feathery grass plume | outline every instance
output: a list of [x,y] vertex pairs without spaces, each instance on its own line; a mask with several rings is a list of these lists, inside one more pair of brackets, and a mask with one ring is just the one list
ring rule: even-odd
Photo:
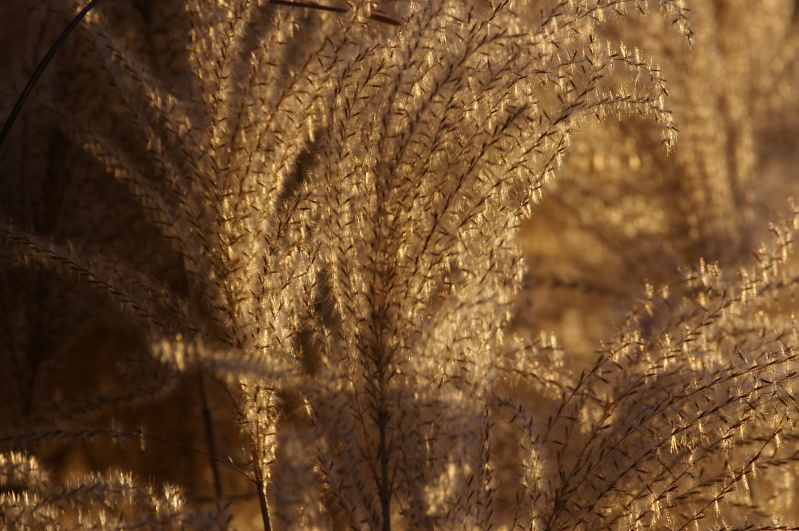
[[[336,317],[320,348],[324,370],[307,391],[316,425],[328,434],[320,467],[351,525],[388,529],[394,522],[408,528],[489,527],[495,518],[489,401],[504,347],[514,342],[504,337],[512,302],[521,282],[522,264],[516,239],[519,223],[550,175],[558,168],[574,129],[588,117],[618,112],[651,115],[661,126],[666,143],[672,141],[673,127],[662,102],[665,91],[657,71],[624,48],[613,48],[595,32],[597,21],[620,10],[623,3],[556,3],[531,25],[502,1],[481,10],[459,2],[430,2],[413,14],[394,39],[361,52],[345,67],[330,108],[329,128],[321,134],[307,181],[314,194],[315,235],[321,243],[320,260],[325,273],[327,297]],[[614,90],[610,80],[615,68],[632,80]]]
[[143,317],[153,330],[161,359],[169,352],[164,338],[178,337],[172,347],[174,360],[180,366],[183,338],[208,357],[260,364],[258,373],[279,371],[283,378],[248,378],[240,365],[234,365],[246,424],[252,437],[252,456],[263,503],[276,434],[275,387],[289,385],[298,364],[291,338],[299,329],[297,307],[312,305],[314,276],[314,245],[308,245],[307,198],[295,191],[298,160],[319,122],[314,118],[351,47],[363,41],[371,6],[366,2],[341,15],[322,16],[314,10],[274,7],[255,2],[239,2],[212,7],[188,3],[189,41],[184,99],[177,96],[149,70],[127,38],[118,36],[102,10],[93,10],[87,18],[92,32],[89,41],[118,98],[108,111],[124,112],[125,123],[96,124],[82,112],[68,121],[67,131],[120,182],[128,186],[181,261],[184,290],[176,291],[145,275],[132,274],[113,259],[95,257],[90,261],[6,223],[3,229],[7,240],[18,244],[27,259],[55,260],[103,287],[123,305]]
[[797,214],[774,229],[774,240],[758,253],[758,263],[734,273],[703,263],[682,282],[661,290],[650,289],[650,296],[594,363],[575,380],[564,385],[554,413],[542,419],[513,398],[500,398],[500,404],[514,413],[512,421],[523,434],[525,472],[522,481],[529,497],[519,518],[521,525],[544,529],[684,529],[692,526],[731,529],[783,529],[778,518],[795,516],[785,470],[795,470],[799,456],[795,449],[797,409],[794,392],[798,371],[796,324],[791,310],[796,293],[796,271],[785,261],[797,228]]
[[76,481],[61,485],[53,484],[34,457],[13,452],[0,454],[0,483],[3,487],[0,497],[0,521],[6,529],[25,529],[60,528],[67,525],[82,529],[129,529],[133,527],[154,528],[166,528],[189,527],[193,529],[219,529],[226,526],[226,522],[217,514],[191,513],[185,506],[180,491],[173,486],[165,486],[161,489],[139,484],[127,473],[93,474]]
[[680,126],[679,148],[667,156],[658,146],[660,138],[647,121],[630,118],[589,125],[575,138],[566,164],[544,198],[523,240],[529,265],[527,283],[531,286],[519,324],[547,331],[555,329],[579,363],[587,363],[599,340],[608,336],[640,294],[644,281],[667,284],[675,280],[678,269],[693,266],[700,258],[736,267],[751,258],[751,253],[766,234],[772,213],[783,208],[786,196],[797,193],[794,137],[797,131],[793,85],[797,83],[795,53],[799,50],[794,1],[761,2],[754,13],[749,3],[734,1],[696,2],[690,6],[695,39],[691,47],[670,28],[669,20],[656,16],[635,16],[602,28],[611,38],[643,50],[668,80],[669,106]]
[[[266,6],[255,2],[239,2],[212,7],[188,3],[191,43],[187,54],[191,72],[185,101],[172,96],[113,32],[98,11],[89,18],[96,36],[96,55],[106,68],[134,128],[130,131],[150,157],[130,159],[120,141],[91,132],[83,138],[87,148],[122,180],[129,184],[182,259],[188,287],[188,303],[199,317],[199,327],[176,327],[179,334],[201,343],[206,354],[234,360],[235,380],[241,386],[242,418],[251,437],[252,464],[260,491],[264,521],[268,522],[266,493],[277,434],[276,395],[278,388],[290,386],[299,361],[291,339],[298,331],[301,308],[312,304],[315,278],[315,243],[304,234],[309,230],[307,198],[301,190],[294,192],[296,166],[314,128],[322,126],[314,119],[346,56],[363,33],[369,4],[358,5],[343,16],[321,16],[315,12]],[[235,365],[239,361],[253,361],[282,373],[282,379],[250,377]],[[153,296],[150,305],[160,304]]]
[[[138,317],[129,327],[153,357],[130,396],[178,386],[184,374],[200,372],[203,436],[212,458],[229,457],[255,487],[263,527],[612,529],[701,527],[778,529],[773,509],[785,501],[772,479],[793,466],[795,354],[788,300],[794,287],[782,254],[793,232],[779,228],[777,242],[737,278],[707,265],[660,297],[652,296],[585,372],[572,375],[550,336],[532,342],[508,331],[525,268],[518,239],[520,226],[562,165],[578,130],[615,115],[640,118],[670,150],[676,130],[666,106],[667,83],[621,29],[640,20],[630,13],[660,5],[663,20],[691,39],[682,2],[609,0],[388,3],[351,1],[346,8],[306,2],[173,1],[151,8],[142,3],[102,5],[91,13],[71,55],[78,79],[104,72],[96,101],[79,102],[87,89],[78,82],[49,80],[44,87],[66,87],[70,105],[43,104],[62,121],[57,147],[36,145],[51,156],[56,170],[6,163],[21,186],[29,173],[43,190],[69,190],[85,203],[121,204],[140,227],[132,230],[112,217],[96,239],[91,216],[57,217],[49,225],[13,209],[0,226],[6,248],[3,266],[22,279],[37,274],[51,291],[61,281],[52,270],[70,272]],[[44,486],[46,475],[4,480],[3,513],[40,525],[35,499],[54,526],[70,527],[75,506],[82,525],[202,526],[170,491],[142,487],[127,474],[106,471]],[[242,454],[215,448],[213,388],[204,378],[211,371],[233,401],[245,447]],[[42,392],[35,353],[62,366],[69,355],[22,346],[8,356],[26,369],[19,396]],[[6,453],[7,460],[36,469],[34,433],[69,433],[57,428],[32,431],[27,409],[10,412],[25,453]],[[72,401],[54,415],[81,424],[95,412],[95,396]],[[33,315],[42,296],[16,291],[2,298],[6,315],[20,299]],[[49,175],[75,177],[72,158],[86,168],[87,180],[48,189]],[[100,393],[119,409],[129,394]],[[213,499],[233,498],[216,477]],[[153,259],[136,261],[136,248],[147,243]],[[10,320],[6,336],[30,325]],[[83,310],[84,306],[66,299],[64,312]],[[114,183],[113,195],[101,194],[103,181]],[[222,509],[215,525],[228,525]],[[233,525],[248,526],[246,513]]]

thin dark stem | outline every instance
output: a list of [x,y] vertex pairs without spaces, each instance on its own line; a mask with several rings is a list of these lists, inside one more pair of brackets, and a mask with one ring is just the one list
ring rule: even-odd
[[[270,0],[272,4],[285,6],[298,7],[341,13],[345,13],[349,10],[345,7],[331,6],[323,5],[313,1],[287,0]],[[401,22],[387,15],[377,12],[373,12],[369,14],[369,18],[375,21],[391,25],[399,26]]]
[[223,491],[217,454],[216,442],[213,429],[212,415],[208,403],[204,372],[201,366],[198,373],[199,390],[202,409],[202,415],[204,432],[209,455],[209,462],[211,466],[214,484],[214,492],[217,499],[223,499]]
[[344,13],[348,11],[348,9],[344,7],[332,6],[328,6],[311,1],[273,0],[270,3],[277,5],[306,8],[333,12]]
[[262,472],[260,466],[255,446],[253,443],[252,452],[253,466],[255,474],[255,480],[262,518],[265,531],[271,531],[271,525],[265,489],[265,484]]
[[381,475],[380,490],[380,496],[382,508],[383,522],[383,531],[390,531],[391,527],[391,512],[390,507],[391,495],[389,482],[388,465],[388,454],[386,445],[387,413],[382,407],[378,414],[379,420],[379,434],[378,451],[380,462]]

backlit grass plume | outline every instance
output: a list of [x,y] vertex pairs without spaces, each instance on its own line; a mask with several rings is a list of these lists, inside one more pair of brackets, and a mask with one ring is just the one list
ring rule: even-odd
[[[11,527],[215,527],[411,529],[776,529],[791,516],[796,412],[792,383],[799,373],[790,305],[795,292],[789,252],[795,219],[779,226],[754,263],[720,268],[706,263],[669,279],[668,289],[653,283],[589,365],[577,368],[552,335],[523,328],[525,269],[521,228],[562,172],[580,130],[642,122],[657,157],[679,149],[665,75],[637,44],[636,25],[667,23],[670,38],[686,44],[695,38],[684,3],[670,0],[350,2],[343,4],[233,0],[212,3],[174,1],[100,3],[87,16],[4,150],[3,253],[3,412],[10,428],[0,436],[0,521]],[[51,11],[14,4],[45,35],[51,16],[72,13],[62,1],[50,1]],[[24,81],[25,61],[7,60],[13,86]],[[64,449],[63,439],[93,450],[93,458]],[[145,449],[124,447],[135,436]]]

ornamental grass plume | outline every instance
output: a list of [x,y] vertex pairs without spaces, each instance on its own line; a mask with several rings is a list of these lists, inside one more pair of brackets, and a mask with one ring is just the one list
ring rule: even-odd
[[[762,96],[776,80],[795,78],[792,3],[774,1],[757,8],[768,23],[744,23],[745,5],[696,5],[696,18],[681,1],[586,0],[554,1],[307,2],[143,0],[97,4],[63,46],[2,150],[2,290],[0,519],[7,528],[51,528],[478,529],[794,529],[796,452],[795,268],[789,254],[798,214],[776,223],[753,260],[746,258],[764,232],[758,210],[759,138],[771,127],[789,131],[796,123],[766,121],[782,107]],[[2,8],[17,54],[3,59],[2,110],[7,110],[54,35],[82,6],[53,0],[39,6],[14,1]],[[617,319],[582,318],[584,332],[563,325],[571,304],[561,296],[564,286],[598,310],[615,303]],[[744,28],[753,42],[779,44],[768,68],[727,34]],[[706,69],[718,57],[735,62],[733,72]],[[708,105],[699,93],[709,86],[724,104]],[[795,109],[795,94],[783,90],[779,105]],[[759,79],[742,90],[733,80],[756,74]],[[674,112],[688,146],[678,139]]]

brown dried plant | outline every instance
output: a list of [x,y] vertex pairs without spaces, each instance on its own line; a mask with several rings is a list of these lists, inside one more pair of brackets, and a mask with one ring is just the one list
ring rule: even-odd
[[[797,217],[778,225],[754,262],[742,260],[757,235],[753,204],[758,114],[741,112],[748,95],[729,84],[717,88],[727,103],[715,114],[692,106],[692,76],[669,83],[647,53],[674,64],[708,65],[706,39],[729,39],[700,20],[696,47],[686,6],[675,0],[349,2],[345,5],[312,2],[133,0],[97,5],[64,48],[2,152],[2,411],[5,429],[0,438],[0,519],[7,528],[212,528],[517,529],[792,529],[797,409],[792,388],[799,373],[792,308],[796,275],[788,257]],[[585,364],[563,352],[547,329],[545,306],[554,322],[567,306],[550,293],[566,266],[586,273],[571,286],[589,294],[602,278],[599,268],[573,266],[630,242],[626,273],[646,293],[608,283],[605,293],[623,293],[625,320]],[[12,1],[4,14],[23,16],[26,27],[7,27],[22,53],[2,62],[11,80],[1,88],[5,111],[61,20],[75,13],[54,0],[46,8]],[[523,256],[521,224],[533,214],[527,240],[567,212],[595,239],[592,245],[547,263],[540,255]],[[641,166],[655,174],[656,160],[669,167],[632,192],[640,197],[682,179],[650,218],[634,203],[631,229],[621,237],[629,195],[615,208],[608,183],[635,183]],[[692,150],[678,145],[668,95],[672,86],[692,144],[709,134],[703,118],[735,137]],[[602,169],[602,149],[638,130],[628,147],[629,168]],[[788,77],[795,35],[786,21],[777,64],[758,79]],[[667,234],[666,266],[653,268],[651,234]],[[774,1],[761,9],[776,20],[791,2]],[[733,230],[721,222],[742,208]],[[700,19],[713,19],[711,9],[699,7]],[[779,108],[758,102],[761,114]]]

